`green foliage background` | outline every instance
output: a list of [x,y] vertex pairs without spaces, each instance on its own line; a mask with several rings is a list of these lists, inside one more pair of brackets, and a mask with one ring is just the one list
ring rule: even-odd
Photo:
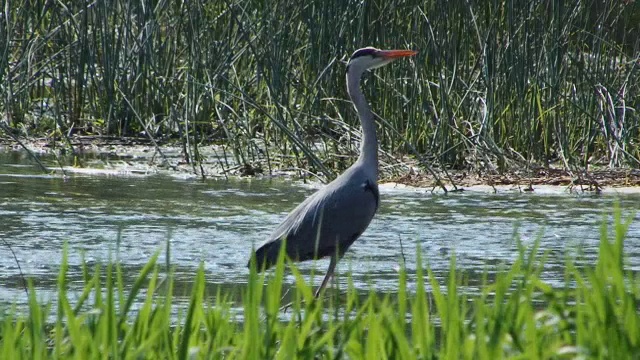
[[413,148],[440,167],[492,170],[532,161],[543,164],[556,161],[565,166],[596,164],[639,167],[640,41],[640,2],[592,0],[568,2],[557,0],[515,1],[446,1],[442,0],[342,1],[235,0],[174,2],[161,0],[59,1],[6,2],[0,17],[0,108],[9,127],[25,136],[83,134],[122,136],[142,135],[159,139],[175,137],[196,145],[215,143],[227,145],[239,163],[268,160],[282,167],[291,162],[329,173],[347,166],[337,154],[353,154],[358,150],[351,138],[358,136],[358,123],[344,89],[344,62],[356,48],[371,45],[381,48],[413,48],[421,52],[414,60],[395,63],[366,78],[364,86],[375,112],[388,122],[380,122],[382,148],[398,156]]

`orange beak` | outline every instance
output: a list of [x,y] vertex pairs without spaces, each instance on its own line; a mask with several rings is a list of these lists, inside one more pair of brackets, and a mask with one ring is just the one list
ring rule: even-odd
[[380,56],[385,58],[394,59],[402,57],[412,56],[418,53],[416,52],[418,51],[410,50],[380,50],[376,53]]

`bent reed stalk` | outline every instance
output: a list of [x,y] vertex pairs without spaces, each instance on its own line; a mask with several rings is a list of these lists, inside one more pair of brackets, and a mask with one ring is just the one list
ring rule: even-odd
[[418,247],[416,269],[400,269],[396,294],[377,294],[373,288],[366,296],[357,292],[350,278],[347,287],[325,299],[315,299],[311,287],[292,263],[288,264],[296,278],[288,313],[281,313],[285,260],[282,252],[273,276],[260,275],[252,267],[240,301],[241,315],[233,307],[233,298],[218,289],[213,298],[206,289],[204,268],[200,265],[193,282],[188,303],[178,301],[172,273],[161,274],[157,253],[142,269],[133,283],[125,283],[122,265],[115,263],[99,264],[91,271],[86,263],[81,264],[84,285],[79,293],[70,294],[67,277],[68,259],[66,248],[63,254],[55,302],[42,305],[32,283],[29,289],[28,311],[24,313],[14,307],[4,312],[0,334],[0,356],[5,359],[36,358],[212,358],[351,358],[360,359],[381,358],[407,359],[430,358],[482,359],[513,358],[634,358],[640,351],[640,283],[637,273],[625,270],[624,239],[632,217],[623,221],[620,210],[615,210],[612,230],[603,222],[596,264],[580,267],[568,257],[564,271],[564,285],[554,288],[542,279],[545,271],[545,255],[541,255],[536,243],[529,248],[519,245],[519,255],[512,264],[491,275],[485,272],[478,291],[471,294],[463,290],[468,276],[457,268],[454,256],[445,280],[439,281],[424,263]]
[[356,154],[357,121],[343,87],[344,59],[355,49],[368,45],[386,48],[408,48],[421,50],[414,63],[387,69],[369,79],[376,86],[366,86],[369,97],[391,128],[379,130],[382,146],[390,155],[381,160],[391,164],[411,147],[442,169],[463,168],[492,172],[506,170],[513,164],[556,164],[565,168],[597,166],[639,166],[640,43],[640,1],[585,1],[568,3],[558,0],[476,2],[420,1],[351,2],[314,0],[295,4],[282,0],[167,3],[148,0],[134,2],[117,1],[11,2],[0,16],[0,53],[0,108],[9,127],[27,137],[45,134],[65,140],[61,146],[72,146],[68,134],[143,136],[156,140],[182,137],[188,161],[202,162],[197,146],[215,143],[225,146],[238,164],[266,163],[269,169],[294,166],[331,177],[350,164],[337,154]]

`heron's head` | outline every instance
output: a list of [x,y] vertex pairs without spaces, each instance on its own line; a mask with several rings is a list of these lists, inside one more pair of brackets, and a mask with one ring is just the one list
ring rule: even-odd
[[399,58],[415,55],[418,52],[411,50],[382,50],[371,47],[366,47],[357,50],[353,53],[347,65],[347,71],[361,73],[369,69],[374,69],[388,64]]

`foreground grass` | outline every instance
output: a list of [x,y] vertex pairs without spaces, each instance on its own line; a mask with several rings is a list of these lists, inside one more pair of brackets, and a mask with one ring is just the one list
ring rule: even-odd
[[452,260],[447,281],[439,283],[430,272],[419,267],[408,282],[408,272],[400,271],[397,294],[381,296],[372,292],[362,298],[351,285],[344,294],[317,301],[313,300],[312,291],[295,267],[291,268],[297,279],[292,301],[286,318],[281,315],[284,263],[281,258],[273,276],[265,277],[252,270],[243,297],[244,314],[241,320],[234,317],[224,295],[219,293],[212,302],[205,297],[205,279],[202,267],[196,274],[189,304],[176,319],[171,275],[163,286],[159,286],[159,267],[155,257],[144,267],[134,284],[124,284],[121,269],[116,265],[96,266],[92,273],[84,266],[85,285],[81,296],[72,298],[66,291],[66,252],[58,280],[58,303],[45,306],[38,303],[36,293],[30,289],[29,314],[11,314],[5,317],[0,332],[0,357],[4,359],[79,358],[233,358],[248,359],[271,358],[389,358],[400,359],[423,358],[477,359],[598,358],[624,359],[637,358],[640,353],[640,283],[636,274],[624,270],[624,237],[630,221],[623,221],[617,211],[613,230],[603,224],[597,263],[580,270],[569,260],[564,271],[565,287],[555,289],[541,280],[545,257],[538,256],[538,248],[522,249],[515,262],[490,280],[485,276],[479,295],[465,295],[458,287],[464,282]]

